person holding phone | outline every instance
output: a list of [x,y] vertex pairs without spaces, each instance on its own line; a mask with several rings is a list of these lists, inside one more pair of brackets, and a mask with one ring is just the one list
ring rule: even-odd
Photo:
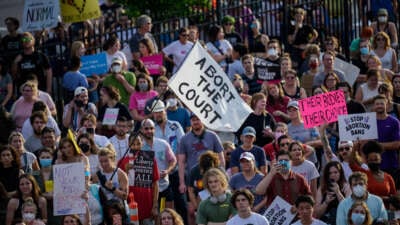
[[272,165],[271,170],[255,188],[255,193],[261,195],[267,195],[267,201],[266,208],[270,205],[276,196],[279,196],[292,205],[295,203],[297,196],[302,195],[311,195],[311,191],[309,186],[307,182],[304,177],[292,171],[291,166],[291,161],[290,154],[286,151],[279,151],[277,154],[277,163]]

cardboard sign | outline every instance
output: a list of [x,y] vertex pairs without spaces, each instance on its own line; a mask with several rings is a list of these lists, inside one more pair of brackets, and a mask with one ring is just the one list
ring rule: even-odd
[[347,108],[345,99],[344,94],[342,90],[338,90],[310,97],[305,99],[299,100],[299,106],[302,118],[303,119],[305,128],[309,128],[317,126],[326,122],[330,123],[338,120],[339,115],[347,114]]
[[369,113],[353,114],[347,115],[343,115],[339,116],[338,120],[339,128],[339,134],[340,140],[347,141],[361,140],[365,140],[378,139],[376,112],[371,112]]
[[99,5],[98,0],[60,0],[61,13],[62,17],[62,21],[65,23],[81,22],[90,19],[99,18],[101,15],[101,13]]
[[97,54],[84,56],[81,56],[81,61],[82,65],[80,71],[82,73],[86,75],[87,76],[91,76],[94,74],[98,74],[96,75],[107,73],[108,70],[107,65],[106,53],[101,53]]
[[52,28],[57,26],[58,22],[58,17],[60,14],[60,8],[59,1],[49,0],[25,0],[24,10],[22,22],[22,30],[31,32],[32,31],[38,31],[42,30],[46,28]]
[[277,61],[277,63],[264,59],[256,57],[255,56],[254,61],[255,72],[259,81],[266,81],[281,80],[280,67],[279,63]]
[[145,66],[149,71],[151,75],[157,75],[159,74],[159,70],[162,65],[163,67],[163,55],[161,54],[156,54],[158,55],[146,56],[141,58],[141,59]]
[[279,196],[276,196],[272,203],[271,204],[265,212],[264,215],[266,217],[270,224],[289,225],[290,223],[294,218],[296,214],[292,214],[291,211],[292,205],[291,205]]
[[129,185],[131,186],[147,188],[151,188],[152,187],[153,179],[153,173],[154,155],[154,151],[136,151],[135,153],[131,154],[130,158],[130,162],[132,164],[133,168],[128,171],[129,177]]
[[183,103],[193,112],[197,115],[204,125],[213,130],[218,131],[234,132],[238,130],[246,118],[252,111],[250,107],[244,102],[234,87],[232,83],[221,67],[197,41],[179,69],[169,81],[169,85]]
[[103,125],[115,125],[118,117],[119,109],[120,108],[107,108],[104,115],[102,122]]
[[69,163],[67,164],[54,165],[53,167],[54,187],[53,198],[54,216],[64,215],[77,214],[82,214],[86,212],[86,202],[81,196],[85,190],[85,180],[84,163]]

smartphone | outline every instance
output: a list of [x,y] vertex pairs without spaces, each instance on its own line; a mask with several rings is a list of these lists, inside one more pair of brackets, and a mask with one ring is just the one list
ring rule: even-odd
[[94,128],[86,128],[86,132],[90,134],[94,134],[95,132]]

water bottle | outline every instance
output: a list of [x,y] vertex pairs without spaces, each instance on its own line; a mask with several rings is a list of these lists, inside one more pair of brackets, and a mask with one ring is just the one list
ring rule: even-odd
[[134,195],[131,191],[131,193],[129,193],[129,197],[130,201],[129,206],[129,211],[130,225],[139,225],[138,208],[137,201],[136,203],[134,199]]

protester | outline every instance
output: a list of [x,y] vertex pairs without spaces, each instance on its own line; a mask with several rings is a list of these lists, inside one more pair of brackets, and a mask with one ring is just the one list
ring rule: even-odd
[[5,145],[7,146],[1,146],[0,149],[0,171],[2,175],[1,177],[0,175],[0,181],[4,186],[7,192],[10,197],[14,195],[16,192],[18,188],[18,177],[25,172],[19,168],[21,168],[20,163],[20,159],[19,155],[15,149],[15,148],[9,145]]
[[165,208],[164,210],[160,212],[159,223],[161,225],[184,225],[182,218],[175,210],[169,208]]

